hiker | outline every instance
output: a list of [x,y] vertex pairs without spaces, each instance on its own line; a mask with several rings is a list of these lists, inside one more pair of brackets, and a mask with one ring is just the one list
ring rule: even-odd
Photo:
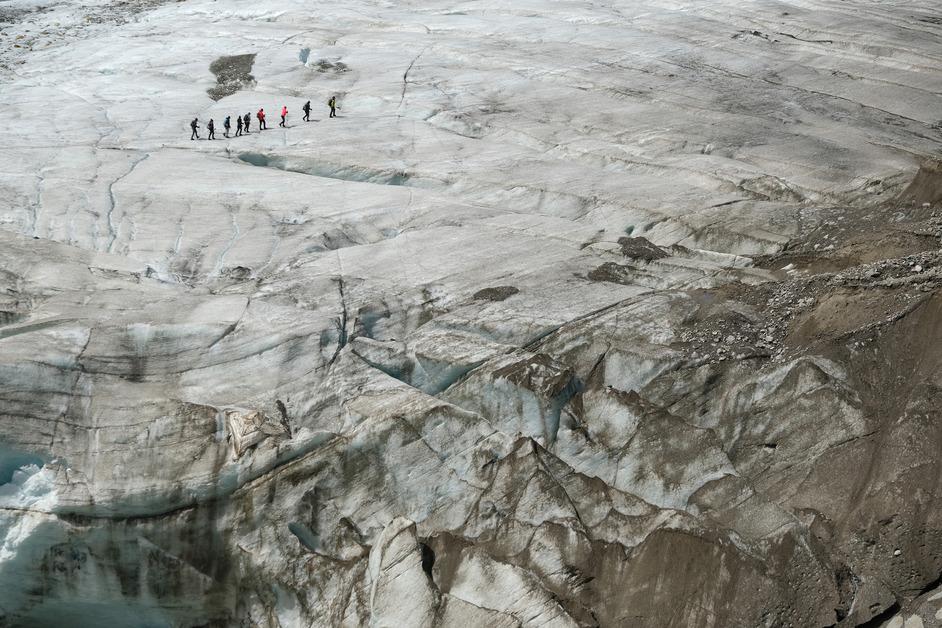
[[210,119],[207,125],[208,135],[207,140],[214,140],[215,138],[214,134],[215,130],[214,123],[213,119]]
[[235,136],[240,136],[242,135],[243,125],[242,118],[241,116],[237,116],[237,123],[236,132]]
[[286,123],[285,125],[286,117],[288,112],[287,107],[288,106],[284,105],[281,112],[281,122],[279,123],[279,127],[286,128]]
[[199,126],[198,125],[198,118],[194,118],[190,124],[192,130],[191,135],[191,140],[199,139],[198,130]]
[[230,117],[231,116],[227,115],[224,121],[224,137],[228,138],[231,127]]
[[302,109],[304,112],[303,120],[306,121],[310,121],[309,116],[310,116],[311,104],[309,99],[304,105]]
[[265,122],[265,115],[263,107],[257,112],[256,116],[258,120],[259,124],[259,130],[266,130],[267,126]]
[[336,117],[336,96],[331,96],[327,103],[330,108],[330,113],[329,117],[332,118]]
[[244,116],[243,120],[244,134],[248,134],[249,132],[250,120],[250,113],[245,113]]

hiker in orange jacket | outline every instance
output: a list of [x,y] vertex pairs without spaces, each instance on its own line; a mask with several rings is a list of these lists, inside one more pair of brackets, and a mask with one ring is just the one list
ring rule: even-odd
[[279,124],[280,127],[286,128],[286,117],[288,112],[286,104],[282,109],[281,114],[281,121]]
[[258,120],[259,124],[259,129],[262,130],[267,129],[267,126],[265,122],[265,114],[263,108],[257,112],[256,116]]

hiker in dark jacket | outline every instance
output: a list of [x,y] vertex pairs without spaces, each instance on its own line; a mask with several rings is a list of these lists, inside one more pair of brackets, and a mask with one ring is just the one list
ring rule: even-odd
[[198,130],[199,126],[198,125],[198,119],[194,118],[190,124],[192,132],[191,133],[191,140],[199,139]]
[[236,132],[235,136],[240,136],[242,135],[243,125],[242,118],[241,116],[237,116],[237,123]]
[[309,116],[310,116],[311,106],[310,99],[303,105],[302,109],[304,112],[303,121],[310,121]]
[[224,137],[228,138],[231,127],[231,125],[230,116],[227,115],[224,121]]
[[328,101],[328,105],[330,108],[330,113],[329,117],[332,118],[336,117],[336,96],[332,96]]
[[210,119],[207,125],[208,135],[207,140],[214,140],[215,138],[214,134],[215,128],[213,119]]
[[244,133],[247,134],[249,133],[250,121],[250,113],[245,113],[243,119]]

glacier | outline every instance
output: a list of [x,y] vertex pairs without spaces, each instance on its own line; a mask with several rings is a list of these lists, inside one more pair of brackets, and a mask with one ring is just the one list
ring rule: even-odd
[[[0,626],[295,626],[560,627],[942,626],[942,164],[942,11],[930,0],[611,1],[565,0],[296,3],[283,0],[0,0],[0,100],[6,123],[0,162]],[[216,141],[188,139],[192,118],[216,121]],[[221,120],[249,113],[249,134],[224,138]],[[254,113],[264,106],[271,126],[259,132]],[[286,129],[275,124],[282,105],[289,109]],[[339,101],[338,118],[328,118],[329,97]]]

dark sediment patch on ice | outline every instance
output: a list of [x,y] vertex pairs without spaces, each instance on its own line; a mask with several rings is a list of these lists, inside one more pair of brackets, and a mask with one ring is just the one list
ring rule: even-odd
[[20,21],[23,17],[31,12],[29,9],[23,9],[11,7],[0,7],[0,23],[6,23],[8,24]]
[[905,203],[913,203],[919,205],[926,203],[933,204],[942,201],[942,161],[936,160],[928,160],[922,164],[918,172],[911,183],[900,195],[899,201]]
[[882,260],[900,258],[938,249],[939,238],[935,235],[915,233],[905,230],[892,228],[881,231],[876,228],[872,231],[855,234],[845,240],[836,242],[835,248],[821,251],[808,251],[807,247],[796,250],[789,250],[777,255],[756,257],[754,263],[756,267],[777,271],[788,270],[796,273],[815,274],[839,272],[858,265],[876,263]]
[[481,289],[473,295],[474,300],[502,301],[520,292],[516,287],[510,286],[498,286]]
[[757,200],[791,202],[797,203],[805,201],[805,194],[790,183],[777,177],[765,175],[741,181],[737,188]]
[[212,99],[217,101],[238,91],[247,85],[252,84],[255,80],[251,73],[256,54],[248,54],[220,57],[211,63],[209,69],[217,77],[217,85],[206,91]]
[[628,285],[632,283],[631,278],[638,269],[629,265],[620,265],[613,262],[606,262],[588,273],[588,277],[591,281],[615,283],[624,285]]
[[326,73],[339,74],[347,72],[351,68],[341,61],[332,62],[326,59],[319,59],[309,66],[321,73]]
[[222,275],[230,279],[237,281],[244,281],[252,278],[253,272],[251,268],[243,266],[235,266],[233,267],[226,267],[221,270]]
[[265,167],[314,176],[356,182],[398,186],[409,185],[410,174],[399,171],[392,171],[376,170],[355,166],[346,166],[306,160],[290,161],[282,156],[271,156],[258,153],[243,153],[237,156],[240,161],[259,167]]
[[637,259],[648,262],[664,258],[670,256],[666,252],[652,243],[644,237],[620,237],[618,243],[621,247],[621,251],[624,256],[633,259]]
[[[835,273],[860,265],[872,264],[938,250],[942,229],[942,218],[933,214],[933,204],[916,203],[916,198],[925,198],[935,184],[942,193],[942,173],[936,173],[937,180],[933,184],[930,167],[924,167],[909,186],[912,195],[899,194],[896,203],[884,203],[864,210],[850,206],[841,206],[817,209],[804,225],[802,233],[787,244],[782,251],[771,255],[761,255],[753,257],[755,266],[777,272],[781,275]],[[900,205],[904,197],[911,200]]]

